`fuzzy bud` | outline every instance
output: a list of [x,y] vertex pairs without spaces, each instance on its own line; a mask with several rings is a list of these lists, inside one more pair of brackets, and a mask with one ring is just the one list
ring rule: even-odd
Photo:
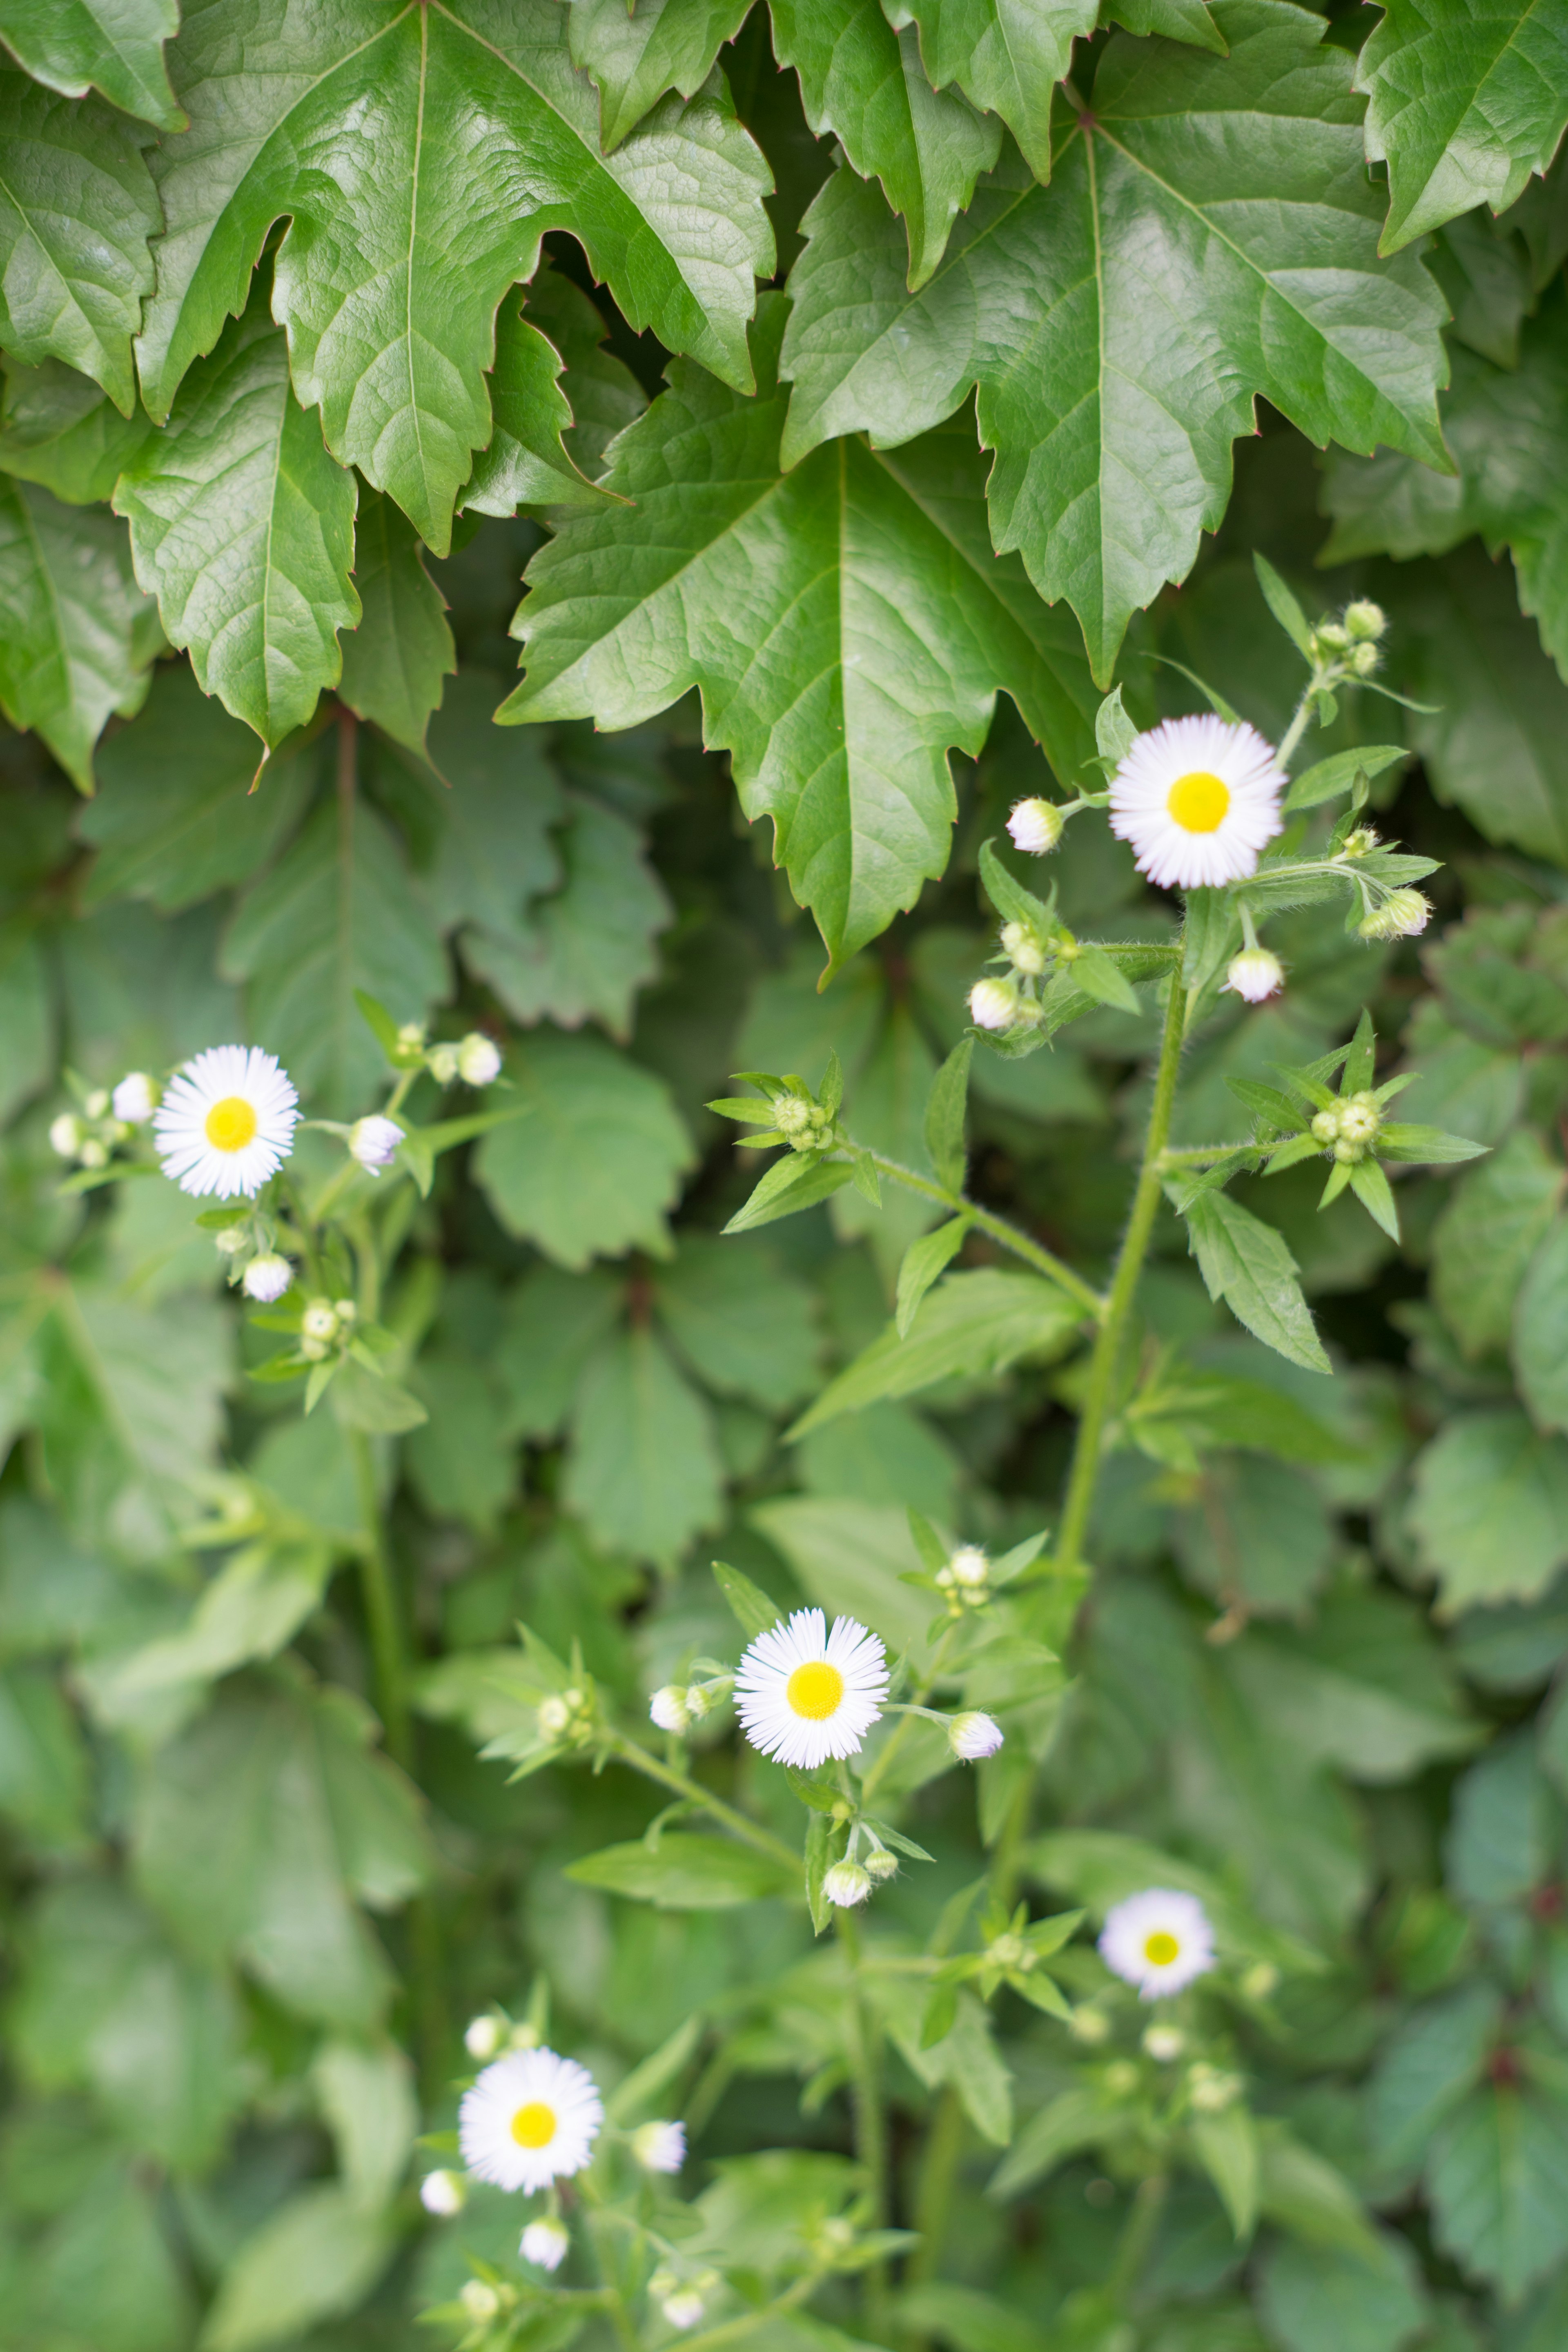
[[82,1143],[82,1129],[80,1120],[73,1114],[62,1113],[51,1122],[48,1131],[48,1139],[51,1147],[61,1159],[75,1160]]
[[1047,960],[1046,947],[1033,926],[1011,919],[1003,926],[1000,935],[1000,946],[1017,971],[1036,977],[1044,971]]
[[687,1730],[691,1719],[687,1690],[680,1685],[665,1685],[654,1693],[649,1703],[649,1717],[656,1727],[668,1733],[679,1734]]
[[1165,2024],[1150,2025],[1142,2037],[1142,2045],[1147,2055],[1161,2064],[1173,2063],[1183,2055],[1186,2045],[1185,2036],[1179,2028]]
[[990,1564],[985,1552],[979,1547],[971,1545],[959,1548],[949,1561],[947,1571],[953,1585],[967,1589],[983,1588],[988,1583]]
[[500,2312],[500,2299],[495,2289],[484,2282],[470,2277],[462,2287],[458,2298],[466,2317],[475,2326],[483,2326],[494,2320]]
[[427,1066],[431,1075],[438,1085],[447,1086],[455,1080],[458,1074],[459,1048],[456,1043],[442,1043],[430,1047],[426,1058]]
[[293,1269],[289,1261],[277,1253],[267,1253],[254,1258],[245,1270],[241,1284],[246,1295],[260,1303],[272,1304],[281,1297],[292,1285]]
[[550,1741],[559,1739],[570,1729],[574,1711],[565,1696],[553,1695],[542,1700],[536,1711],[536,1723],[540,1737]]
[[692,2286],[679,2287],[663,2298],[660,2306],[663,2317],[669,2326],[679,2330],[685,2331],[696,2326],[704,2316],[706,2305],[702,2296]]
[[452,2171],[443,2169],[431,2172],[422,2181],[419,2193],[422,2205],[426,2211],[437,2218],[451,2218],[461,2210],[466,2200],[466,2185],[461,2176]]
[[867,1856],[864,1867],[873,1881],[879,1883],[885,1882],[897,1874],[899,1868],[897,1855],[884,1848],[879,1847],[872,1850]]
[[474,1087],[484,1087],[494,1082],[500,1073],[503,1059],[494,1041],[481,1032],[468,1033],[459,1043],[457,1055],[458,1073],[465,1084]]
[[1284,985],[1285,971],[1279,958],[1267,949],[1257,947],[1241,950],[1228,963],[1225,990],[1236,993],[1248,1003],[1259,1003],[1279,992]]
[[1382,608],[1371,600],[1358,600],[1348,605],[1343,614],[1343,624],[1352,640],[1374,641],[1382,636],[1387,626],[1386,617]]
[[247,1222],[221,1228],[214,1236],[215,1245],[220,1256],[230,1257],[241,1255],[251,1244],[251,1234]]
[[1315,640],[1318,647],[1331,654],[1342,653],[1351,643],[1349,630],[1339,623],[1323,622],[1315,632]]
[[500,2045],[503,2031],[502,2022],[492,2014],[483,2013],[472,2018],[465,2031],[464,2042],[468,2053],[481,2064],[492,2058]]
[[650,2120],[638,2126],[631,2135],[631,2147],[635,2159],[646,2169],[656,2174],[676,2174],[682,2168],[686,2156],[685,2126],[679,2121]]
[[1370,642],[1363,642],[1352,646],[1348,656],[1349,667],[1355,676],[1364,677],[1373,676],[1381,665],[1381,654],[1376,645]]
[[131,1126],[143,1125],[152,1118],[160,1100],[159,1092],[147,1074],[138,1071],[127,1074],[114,1087],[111,1099],[115,1118]]
[[380,1115],[372,1115],[356,1120],[350,1131],[347,1147],[353,1159],[371,1174],[377,1175],[390,1163],[404,1138],[405,1130],[394,1121]]
[[1088,2004],[1073,2008],[1068,2022],[1073,2038],[1087,2047],[1101,2046],[1109,2038],[1111,2031],[1110,2021],[1101,2010]]
[[330,1343],[338,1334],[339,1318],[331,1302],[324,1297],[315,1297],[309,1302],[302,1314],[300,1327],[302,1338],[320,1343]]
[[89,1137],[81,1143],[79,1155],[81,1165],[90,1171],[100,1171],[108,1165],[109,1152],[103,1142],[96,1137]]
[[1103,2077],[1104,2087],[1108,2094],[1114,2098],[1131,2097],[1138,2090],[1140,2083],[1139,2072],[1135,2064],[1127,2060],[1118,2060],[1106,2066]]
[[1310,1123],[1310,1131],[1315,1139],[1323,1144],[1330,1145],[1334,1143],[1339,1134],[1339,1116],[1337,1110],[1324,1108],[1314,1115]]
[[1062,837],[1066,821],[1058,805],[1038,796],[1024,800],[1015,805],[1007,822],[1007,830],[1016,848],[1025,854],[1044,855],[1055,849]]
[[1020,1000],[1016,987],[1008,982],[987,978],[977,982],[969,992],[968,1004],[972,1019],[977,1027],[991,1032],[1005,1031],[1016,1024],[1019,1017]]
[[1380,941],[1416,936],[1425,931],[1432,911],[1430,903],[1422,893],[1413,888],[1402,887],[1395,890],[1358,925],[1359,936],[1365,940]]
[[1196,2114],[1216,2115],[1224,2112],[1236,2104],[1243,2088],[1240,2078],[1206,2063],[1198,2063],[1190,2069],[1186,2083],[1189,2103]]
[[823,1891],[828,1901],[839,1907],[853,1907],[865,1901],[872,1892],[873,1881],[868,1871],[858,1864],[844,1861],[834,1865],[826,1872],[823,1884]]
[[411,1058],[424,1053],[426,1031],[424,1023],[405,1023],[399,1026],[396,1033],[395,1046],[398,1055]]
[[558,2220],[547,2217],[529,2222],[521,2233],[520,2251],[522,2259],[551,2273],[559,2268],[568,2251],[570,2242],[568,2231]]
[[994,1754],[1004,1743],[1003,1732],[993,1717],[986,1713],[973,1710],[961,1713],[951,1719],[948,1729],[949,1744],[954,1755],[963,1761],[976,1761]]

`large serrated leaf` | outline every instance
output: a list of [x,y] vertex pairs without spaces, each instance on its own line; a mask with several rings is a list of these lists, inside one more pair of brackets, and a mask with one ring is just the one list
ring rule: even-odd
[[589,74],[600,94],[600,136],[605,153],[610,153],[668,90],[691,98],[706,80],[722,47],[736,37],[752,0],[644,0],[633,10],[621,0],[571,0],[569,40],[573,63]]
[[91,792],[93,747],[112,712],[133,712],[146,691],[148,667],[162,641],[153,604],[138,591],[132,572],[130,542],[123,525],[102,512],[62,505],[42,488],[0,479],[0,708],[14,727],[36,730],[80,790]]
[[379,725],[398,742],[423,754],[429,721],[442,699],[444,677],[456,668],[456,653],[443,595],[426,572],[422,548],[410,525],[391,500],[369,490],[362,492],[356,533],[354,584],[363,613],[358,626],[342,639],[341,698],[357,715]]
[[996,114],[1012,132],[1032,170],[1042,181],[1049,179],[1054,87],[1068,71],[1074,40],[1092,33],[1099,15],[1098,0],[888,0],[888,13],[894,25],[918,26],[921,60],[934,89],[955,84],[977,109]]
[[94,88],[117,107],[167,131],[184,128],[185,119],[171,91],[162,52],[163,42],[175,37],[180,22],[179,0],[0,0],[0,37],[33,79],[68,97],[79,99]]

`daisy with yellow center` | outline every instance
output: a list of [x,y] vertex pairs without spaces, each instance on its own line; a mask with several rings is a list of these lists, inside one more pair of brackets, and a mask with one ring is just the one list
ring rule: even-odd
[[254,1047],[228,1045],[207,1050],[185,1064],[168,1087],[153,1116],[154,1136],[163,1171],[191,1195],[255,1195],[291,1150],[299,1104],[295,1088],[275,1057]]
[[1110,820],[1112,832],[1133,845],[1139,869],[1159,887],[1186,889],[1242,880],[1255,872],[1262,847],[1283,829],[1279,805],[1287,782],[1269,744],[1249,725],[1205,715],[1175,719],[1137,737],[1110,784]]
[[880,1717],[889,1682],[882,1642],[853,1620],[837,1617],[829,1631],[821,1609],[800,1611],[759,1636],[745,1652],[736,1676],[735,1701],[742,1727],[754,1748],[793,1768],[810,1770],[829,1759],[842,1759],[858,1752],[868,1731]]
[[1189,1893],[1156,1888],[1136,1894],[1109,1910],[1098,1949],[1109,1968],[1147,2000],[1176,1993],[1215,1965],[1212,1930],[1202,1903]]
[[485,2068],[463,2096],[459,2110],[459,2145],[468,2172],[502,2189],[533,2193],[585,2167],[603,2120],[603,2105],[592,2077],[583,2066],[545,2048],[514,2051]]

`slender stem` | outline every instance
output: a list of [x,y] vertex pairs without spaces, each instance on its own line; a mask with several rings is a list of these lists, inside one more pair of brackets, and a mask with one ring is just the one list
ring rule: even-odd
[[[862,1780],[860,1797],[862,1809],[868,1802],[907,1734],[910,1725],[920,1717],[912,1711],[905,1711]],[[946,1628],[934,1654],[925,1678],[917,1687],[917,1699],[922,1702],[934,1688],[942,1672],[947,1654],[960,1621],[954,1621]]]
[[906,2274],[909,2284],[916,2284],[938,2275],[949,2226],[964,2127],[963,2110],[952,2083],[942,2085],[931,2123],[915,2198],[913,2225],[920,2234],[920,2242],[909,2259]]
[[1169,2189],[1168,2175],[1155,2174],[1145,2178],[1138,2186],[1116,2254],[1108,2284],[1117,2302],[1124,2307],[1134,2292],[1146,2262]]
[[874,1150],[868,1153],[878,1171],[906,1188],[939,1202],[955,1214],[961,1214],[1056,1283],[1098,1319],[1106,1312],[1107,1302],[1072,1269],[1018,1228],[953,1191],[922,1176]]
[[610,1734],[612,1752],[625,1763],[703,1809],[749,1844],[795,1871],[802,1867],[801,1855],[775,1835],[756,1823],[685,1774],[668,1764],[619,1731]]
[[1055,1555],[1058,1573],[1068,1573],[1079,1566],[1100,1471],[1101,1447],[1124,1336],[1161,1197],[1163,1160],[1171,1124],[1187,1007],[1187,992],[1178,974],[1173,974],[1142,1165],[1104,1317],[1096,1338]]
[[[889,2219],[889,2150],[880,2081],[880,2036],[864,1993],[863,1951],[858,1922],[847,1909],[837,1913],[837,1927],[851,1977],[848,2010],[848,2044],[857,2152],[865,2182],[868,2229],[885,2229]],[[889,2286],[887,2262],[879,2259],[862,2272],[862,2316],[867,2334],[875,2341],[887,2342],[889,2319]]]
[[407,1696],[406,1664],[394,1581],[383,1527],[372,1451],[367,1434],[359,1429],[346,1431],[354,1468],[363,1535],[360,1557],[362,1591],[370,1634],[377,1708],[383,1722],[388,1753],[405,1770],[412,1769],[412,1731]]
[[1310,721],[1312,697],[1323,683],[1321,676],[1315,668],[1313,674],[1303,691],[1286,733],[1277,751],[1276,759],[1280,772],[1287,772],[1289,760],[1298,747]]

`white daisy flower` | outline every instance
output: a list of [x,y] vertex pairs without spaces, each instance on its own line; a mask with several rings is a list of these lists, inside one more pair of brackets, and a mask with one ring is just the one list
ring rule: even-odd
[[569,2233],[563,2223],[553,2218],[546,2217],[530,2222],[522,2231],[519,2250],[522,2259],[550,2273],[553,2273],[563,2261],[570,2245]]
[[163,1171],[191,1195],[255,1195],[291,1150],[298,1113],[297,1091],[275,1057],[257,1048],[231,1045],[207,1050],[185,1064],[168,1087],[153,1120]]
[[473,2175],[508,2190],[537,2191],[586,2166],[603,2118],[603,2105],[591,2075],[579,2064],[545,2048],[513,2051],[485,2068],[462,2098],[459,2110],[459,2142],[465,2164]]
[[136,1126],[144,1124],[152,1118],[158,1106],[159,1094],[150,1076],[142,1071],[128,1073],[112,1090],[111,1104],[115,1118],[128,1125]]
[[649,2171],[663,2174],[675,2174],[682,2168],[687,2155],[685,2127],[681,2122],[659,2119],[645,2122],[631,2134],[631,2149],[637,2162]]
[[742,1726],[754,1748],[788,1766],[809,1770],[831,1758],[843,1759],[858,1752],[868,1731],[879,1717],[889,1682],[882,1642],[851,1619],[837,1617],[829,1633],[822,1610],[808,1608],[762,1633],[746,1650],[735,1678],[736,1701]]
[[1131,1896],[1110,1910],[1098,1946],[1102,1958],[1114,1973],[1136,1988],[1143,2000],[1176,1993],[1214,1967],[1215,1958],[1211,1927],[1202,1904],[1190,1893],[1155,1888]]
[[1185,889],[1234,882],[1254,873],[1263,846],[1283,828],[1279,805],[1287,780],[1277,765],[1273,750],[1252,726],[1205,715],[1175,719],[1137,737],[1109,787],[1111,831],[1135,847],[1137,867],[1159,887]]

